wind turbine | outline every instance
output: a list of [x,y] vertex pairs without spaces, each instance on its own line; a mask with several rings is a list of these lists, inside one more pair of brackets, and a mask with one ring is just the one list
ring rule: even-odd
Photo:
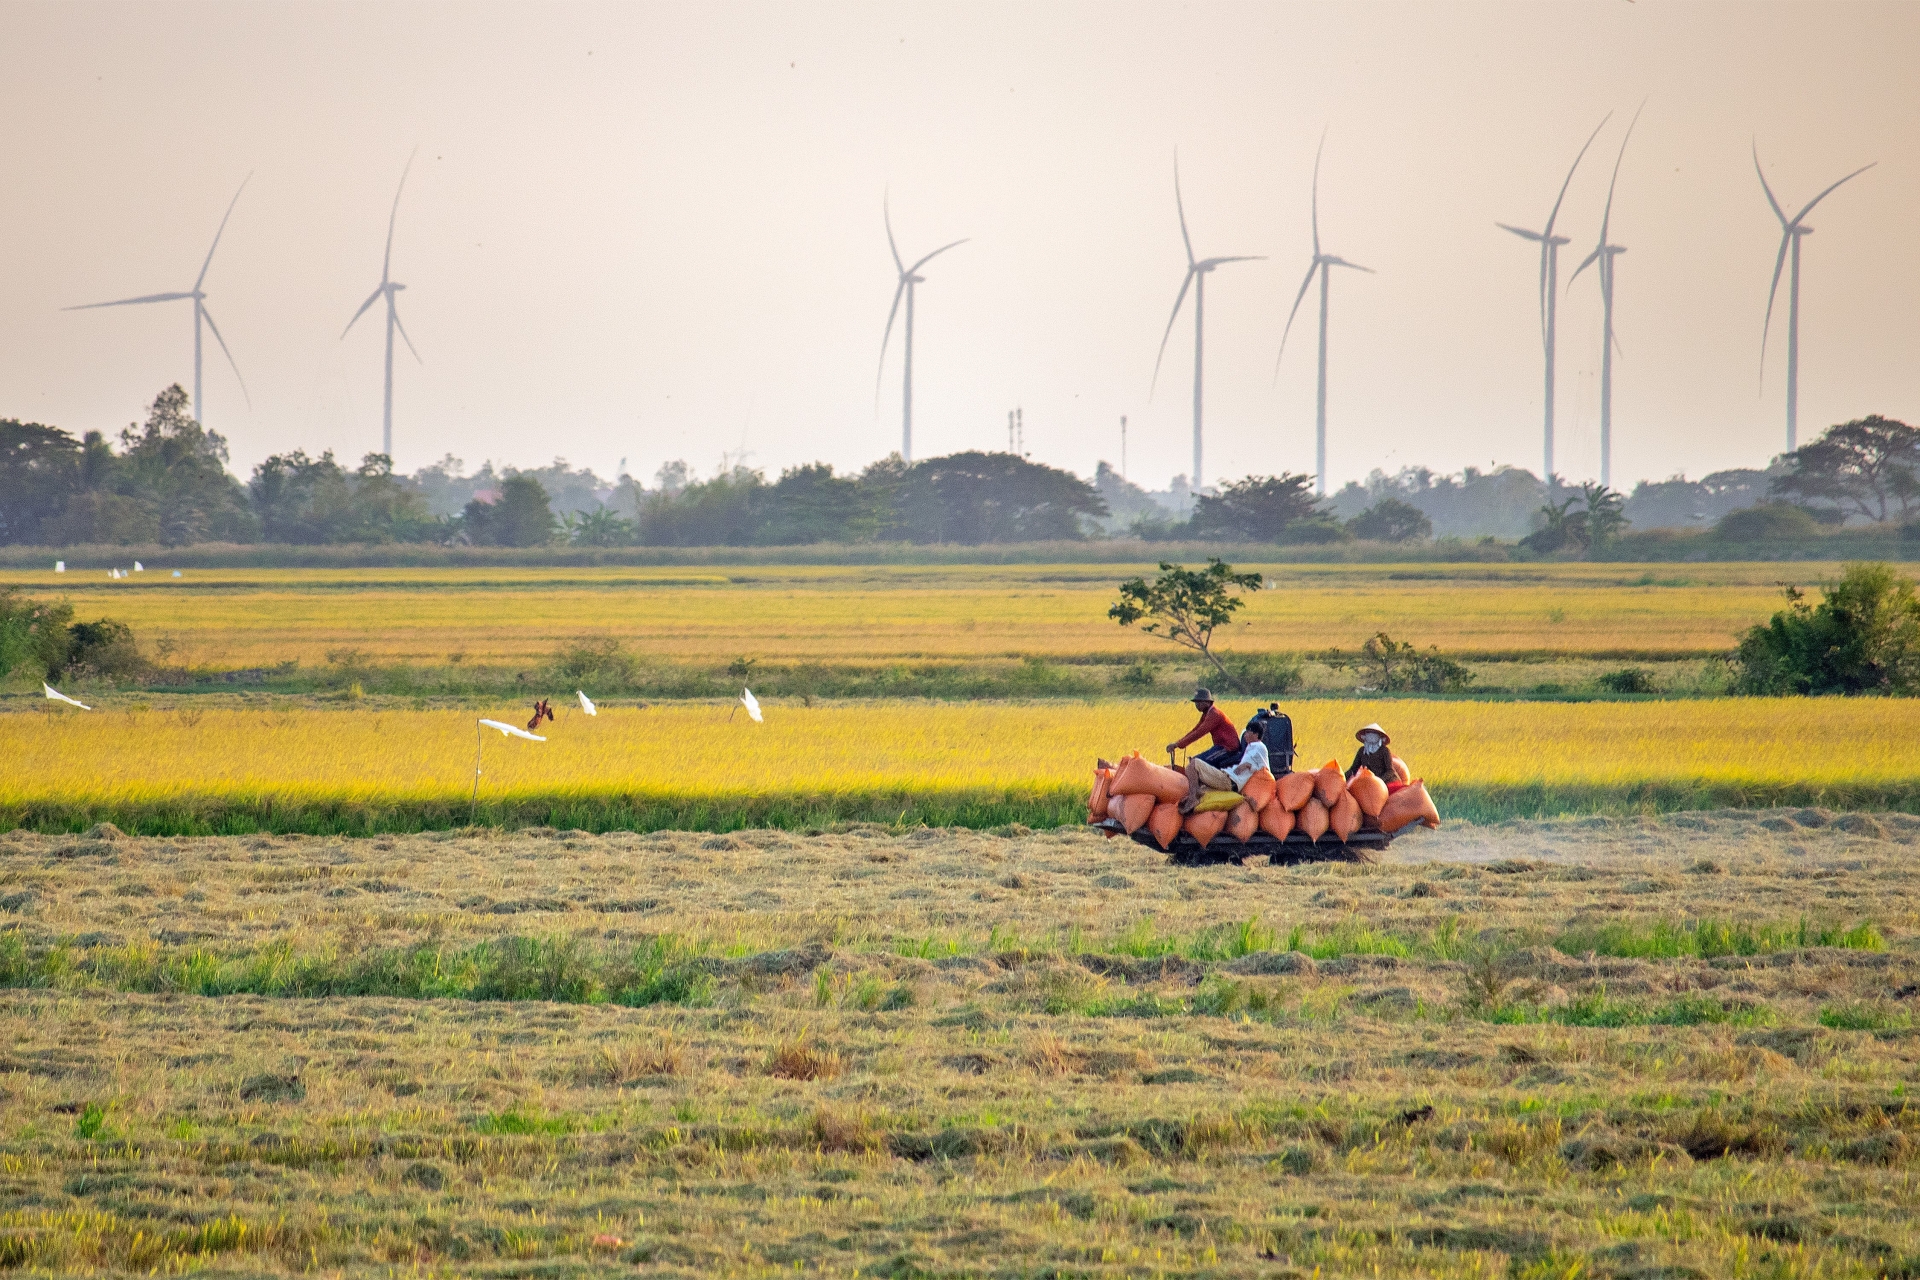
[[965,238],[947,244],[925,255],[909,267],[900,256],[891,228],[889,202],[883,194],[883,217],[890,247],[898,275],[898,281],[887,323],[876,378],[876,407],[890,333],[904,294],[906,306],[904,335],[902,461],[912,464],[912,383],[915,286],[926,281],[917,273],[928,261],[954,247],[967,242]]
[[390,217],[381,282],[353,316],[341,335],[342,341],[355,324],[376,302],[384,297],[386,302],[386,330],[383,414],[383,452],[390,460],[393,454],[392,433],[394,336],[396,329],[418,362],[423,363],[398,317],[395,295],[408,286],[391,280],[391,254],[398,207],[417,147],[404,168]]
[[1754,145],[1754,163],[1769,204],[1782,227],[1782,237],[1770,288],[1761,358],[1761,371],[1763,384],[1765,351],[1772,310],[1783,267],[1791,246],[1792,269],[1789,288],[1788,357],[1786,422],[1787,451],[1797,448],[1797,410],[1801,239],[1815,230],[1802,221],[1821,200],[1845,183],[1874,166],[1876,161],[1863,166],[1827,187],[1790,220],[1774,196],[1760,166],[1756,141]]
[[1610,488],[1611,437],[1611,378],[1613,353],[1618,344],[1613,331],[1613,313],[1615,274],[1615,260],[1627,247],[1609,242],[1611,206],[1621,163],[1640,111],[1636,109],[1636,114],[1623,139],[1613,172],[1598,242],[1595,249],[1583,260],[1569,280],[1569,285],[1590,265],[1596,266],[1603,304],[1603,346],[1600,393],[1601,469],[1601,486]]
[[1321,154],[1324,150],[1325,132],[1316,155],[1312,195],[1313,257],[1288,319],[1276,363],[1275,374],[1276,381],[1291,325],[1317,272],[1320,281],[1319,306],[1318,379],[1316,421],[1316,483],[1318,497],[1327,493],[1326,464],[1327,348],[1330,268],[1340,266],[1372,274],[1374,270],[1322,252],[1317,223],[1317,185]]
[[1542,231],[1537,232],[1503,223],[1495,223],[1499,228],[1540,245],[1539,303],[1541,308],[1545,367],[1544,405],[1544,462],[1543,479],[1550,484],[1554,473],[1554,440],[1558,271],[1557,264],[1558,249],[1571,240],[1554,234],[1555,221],[1572,179],[1587,150],[1611,116],[1610,112],[1582,147],[1569,171]]
[[1203,410],[1204,286],[1206,277],[1219,266],[1234,262],[1264,260],[1264,255],[1227,256],[1196,260],[1185,219],[1176,154],[1175,175],[1176,205],[1183,242],[1189,266],[1171,313],[1156,363],[1150,390],[1151,396],[1170,335],[1191,286],[1195,300],[1193,403],[1193,458],[1192,491],[1197,494],[1203,490]]
[[237,201],[251,177],[251,172],[240,186],[223,217],[199,274],[190,290],[157,294],[67,308],[63,310],[79,310],[167,302],[191,299],[194,305],[194,344],[192,412],[195,422],[202,422],[202,322],[212,332],[233,369],[250,407],[250,397],[242,377],[205,303],[206,296],[203,287],[214,253]]

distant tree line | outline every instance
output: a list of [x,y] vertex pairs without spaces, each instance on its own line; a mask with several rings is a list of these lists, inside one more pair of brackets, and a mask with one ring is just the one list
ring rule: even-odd
[[1372,475],[1319,500],[1306,474],[1253,475],[1196,493],[1181,476],[1166,491],[1150,493],[1101,462],[1092,482],[1010,453],[965,452],[908,464],[895,455],[848,474],[821,463],[786,468],[778,477],[735,463],[702,480],[681,460],[661,466],[650,489],[625,474],[613,483],[559,459],[544,469],[495,471],[491,462],[471,476],[452,455],[407,477],[394,474],[389,457],[368,453],[356,467],[299,450],[267,458],[244,485],[229,472],[227,441],[193,421],[185,391],[173,385],[115,439],[15,421],[0,421],[0,543],[43,545],[113,544],[438,542],[527,547],[559,543],[603,547],[895,542],[981,544],[1126,536],[1155,541],[1311,544],[1357,539],[1394,543],[1438,537],[1509,537],[1536,554],[1587,554],[1631,529],[1696,528],[1739,542],[1811,537],[1842,523],[1898,523],[1920,537],[1920,430],[1877,415],[1844,423],[1760,470],[1723,470],[1700,480],[1641,481],[1628,495],[1505,467],[1442,476],[1422,467]]

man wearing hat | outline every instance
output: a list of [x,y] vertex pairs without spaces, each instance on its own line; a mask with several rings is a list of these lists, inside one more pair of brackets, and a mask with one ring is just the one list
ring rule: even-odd
[[1377,723],[1371,723],[1357,731],[1355,735],[1361,746],[1345,776],[1349,781],[1363,768],[1369,769],[1382,781],[1397,790],[1398,778],[1393,768],[1389,734]]
[[1237,762],[1241,749],[1239,731],[1231,720],[1216,707],[1210,690],[1199,686],[1191,699],[1201,717],[1198,723],[1187,735],[1175,742],[1167,744],[1168,753],[1185,748],[1205,735],[1211,735],[1213,747],[1195,758],[1223,770]]

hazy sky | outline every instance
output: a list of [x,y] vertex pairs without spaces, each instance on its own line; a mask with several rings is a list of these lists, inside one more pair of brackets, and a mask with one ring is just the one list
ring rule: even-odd
[[[252,172],[208,277],[209,305],[247,380],[252,407],[209,339],[205,421],[230,438],[236,471],[293,446],[356,458],[379,445],[382,335],[373,313],[342,342],[341,328],[378,281],[387,215],[403,162],[418,144],[393,250],[403,318],[426,363],[397,361],[395,461],[407,471],[442,456],[652,472],[676,456],[705,473],[739,450],[767,471],[818,459],[854,468],[899,446],[899,334],[875,405],[876,359],[895,279],[880,216],[886,189],[905,255],[971,236],[928,268],[917,311],[916,453],[1006,447],[1006,411],[1021,405],[1030,454],[1084,474],[1119,455],[1119,417],[1129,417],[1128,472],[1153,488],[1189,468],[1192,328],[1183,314],[1150,399],[1155,355],[1185,266],[1172,195],[1176,147],[1196,251],[1269,257],[1220,269],[1208,286],[1208,479],[1313,467],[1313,300],[1304,307],[1276,385],[1275,350],[1310,253],[1309,179],[1323,127],[1320,221],[1326,249],[1378,271],[1334,278],[1329,469],[1335,484],[1381,466],[1541,465],[1536,252],[1493,224],[1539,225],[1585,135],[1614,111],[1566,200],[1564,272],[1592,247],[1624,122],[1647,100],[1618,180],[1614,480],[1764,464],[1784,436],[1784,310],[1760,386],[1760,330],[1779,232],[1752,171],[1753,141],[1791,209],[1857,165],[1880,163],[1820,206],[1804,251],[1801,433],[1873,411],[1920,421],[1920,87],[1920,4],[1718,4],[1641,0],[1519,4],[26,4],[0,6],[6,234],[0,241],[0,416],[117,431],[169,381],[191,385],[190,303],[63,313],[62,306],[190,287],[228,200]],[[1559,469],[1574,480],[1598,473],[1599,294],[1590,271],[1562,299]]]

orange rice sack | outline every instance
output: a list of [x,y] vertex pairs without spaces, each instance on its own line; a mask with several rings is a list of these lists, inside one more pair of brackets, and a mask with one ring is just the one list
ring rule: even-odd
[[1250,776],[1240,790],[1247,802],[1256,813],[1267,805],[1274,795],[1276,788],[1276,782],[1269,769],[1263,768]]
[[1297,812],[1313,797],[1316,774],[1312,771],[1287,773],[1276,780],[1276,800],[1286,811]]
[[1257,816],[1249,803],[1243,803],[1229,813],[1226,825],[1227,834],[1237,841],[1244,842],[1251,838],[1259,828]]
[[1297,816],[1277,802],[1268,805],[1258,813],[1259,829],[1277,840],[1284,841],[1293,830]]
[[1210,843],[1225,827],[1228,815],[1222,811],[1196,812],[1187,815],[1183,829],[1196,840],[1204,850]]
[[1152,795],[1143,795],[1114,797],[1121,805],[1122,810],[1118,817],[1125,831],[1131,835],[1149,822],[1159,804]]
[[1089,806],[1089,823],[1099,823],[1108,816],[1108,804],[1111,770],[1097,768],[1094,773],[1095,780]]
[[1330,811],[1316,798],[1308,800],[1298,816],[1298,829],[1305,833],[1309,840],[1316,841],[1327,831],[1330,821]]
[[1344,844],[1360,826],[1361,818],[1361,810],[1357,802],[1351,794],[1344,794],[1334,805],[1330,811],[1329,818],[1330,829]]
[[1128,797],[1113,795],[1108,797],[1106,817],[1114,822],[1123,820],[1124,805]]
[[1348,794],[1352,796],[1364,814],[1371,817],[1377,817],[1388,796],[1387,785],[1369,769],[1363,767],[1347,784]]
[[1168,850],[1181,829],[1181,817],[1176,804],[1169,802],[1159,802],[1152,807],[1146,826],[1163,850]]
[[1151,794],[1161,801],[1176,802],[1186,797],[1188,786],[1184,773],[1148,761],[1136,754],[1119,764],[1109,789],[1112,794]]
[[1346,784],[1337,760],[1328,760],[1315,774],[1314,793],[1317,799],[1330,810],[1346,789]]
[[1378,817],[1382,831],[1393,833],[1416,821],[1436,830],[1441,825],[1436,807],[1426,791],[1423,780],[1415,780],[1391,795]]
[[1396,755],[1391,757],[1392,768],[1397,780],[1404,784],[1412,781],[1409,769],[1405,761]]

